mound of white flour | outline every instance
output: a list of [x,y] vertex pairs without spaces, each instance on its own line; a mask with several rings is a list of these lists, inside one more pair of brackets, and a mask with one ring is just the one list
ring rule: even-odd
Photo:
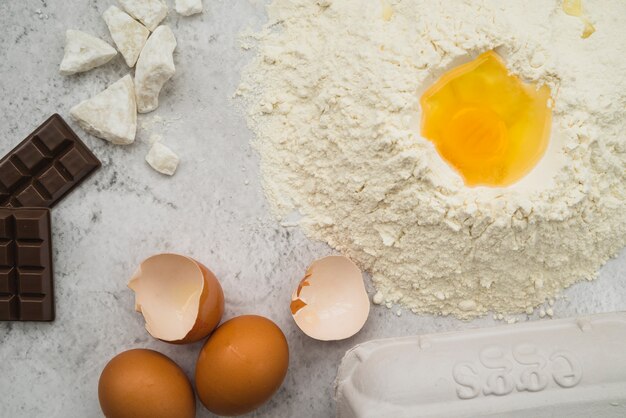
[[[562,12],[559,1],[433,0],[275,0],[268,6],[269,22],[262,32],[253,36],[258,42],[258,55],[246,70],[238,94],[244,98],[260,155],[265,191],[277,215],[284,220],[297,211],[306,234],[330,244],[371,272],[378,292],[374,302],[401,303],[417,313],[429,313],[469,318],[491,311],[504,314],[528,311],[577,281],[593,279],[599,267],[626,245],[626,28],[621,17],[626,16],[626,2],[618,0],[585,3],[587,14],[597,30],[589,39],[581,39],[583,22]],[[445,71],[494,48],[506,59],[511,71],[529,80],[550,85],[554,98],[554,124],[548,154],[531,174],[511,188],[466,188],[461,178],[443,162],[430,142],[421,137],[419,100],[422,92]]]

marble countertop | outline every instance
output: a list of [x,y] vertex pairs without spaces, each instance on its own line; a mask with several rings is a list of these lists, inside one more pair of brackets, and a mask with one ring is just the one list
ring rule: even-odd
[[[291,353],[289,374],[276,397],[252,415],[267,417],[332,417],[334,409],[332,385],[339,362],[347,349],[360,342],[376,338],[498,325],[490,316],[473,322],[413,315],[375,306],[363,331],[348,341],[325,343],[306,338],[295,326],[288,309],[291,292],[309,262],[333,251],[324,245],[308,240],[297,228],[282,228],[271,216],[261,188],[257,157],[248,144],[252,135],[231,99],[239,80],[239,72],[252,56],[240,48],[237,34],[247,27],[258,28],[264,20],[264,0],[205,0],[205,14],[183,19],[172,11],[166,21],[177,35],[176,74],[161,94],[161,106],[152,114],[140,116],[138,138],[133,146],[115,146],[84,133],[69,118],[69,109],[129,72],[120,56],[105,66],[80,75],[65,77],[58,74],[66,28],[85,30],[112,42],[100,15],[114,0],[26,0],[0,2],[0,152],[7,152],[52,113],[62,114],[102,161],[104,167],[52,210],[57,318],[54,323],[0,323],[0,417],[101,417],[96,388],[101,370],[110,358],[126,349],[144,347],[161,351],[179,363],[191,378],[201,344],[175,347],[152,339],[144,329],[142,317],[133,311],[133,294],[125,285],[140,260],[154,253],[169,251],[191,255],[209,266],[221,280],[226,296],[226,318],[249,313],[266,315],[278,323],[288,337]],[[557,318],[580,314],[626,310],[626,252],[603,267],[599,280],[574,286],[553,306]],[[170,179],[151,170],[143,160],[152,136],[158,135],[183,158],[176,176]],[[212,416],[199,404],[198,417]]]

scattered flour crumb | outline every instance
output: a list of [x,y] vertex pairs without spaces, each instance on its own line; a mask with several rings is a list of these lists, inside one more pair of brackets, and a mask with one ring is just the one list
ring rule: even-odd
[[379,305],[383,303],[384,299],[384,297],[382,293],[381,292],[377,292],[373,297],[373,303],[377,305]]

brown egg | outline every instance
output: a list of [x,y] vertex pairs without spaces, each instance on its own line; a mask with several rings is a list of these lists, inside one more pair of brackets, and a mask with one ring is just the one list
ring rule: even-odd
[[193,389],[187,377],[179,366],[166,356],[153,350],[141,349],[125,351],[113,358],[105,367],[100,377],[98,391],[101,408],[106,418],[194,418],[196,409]]
[[254,410],[269,400],[278,389],[286,376],[289,360],[288,344],[284,335],[278,326],[268,319],[260,316],[247,315],[234,318],[221,325],[211,336],[201,350],[196,369],[196,386],[199,398],[209,411],[219,415],[232,416],[244,414]]

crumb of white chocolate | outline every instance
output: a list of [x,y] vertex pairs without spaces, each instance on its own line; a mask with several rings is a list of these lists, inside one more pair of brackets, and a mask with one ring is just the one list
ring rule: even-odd
[[202,0],[176,0],[175,5],[175,9],[177,13],[183,16],[189,16],[200,13],[204,10],[203,9]]
[[153,169],[163,174],[171,176],[174,174],[178,166],[180,159],[173,151],[164,145],[158,142],[155,142],[146,157],[146,160]]

